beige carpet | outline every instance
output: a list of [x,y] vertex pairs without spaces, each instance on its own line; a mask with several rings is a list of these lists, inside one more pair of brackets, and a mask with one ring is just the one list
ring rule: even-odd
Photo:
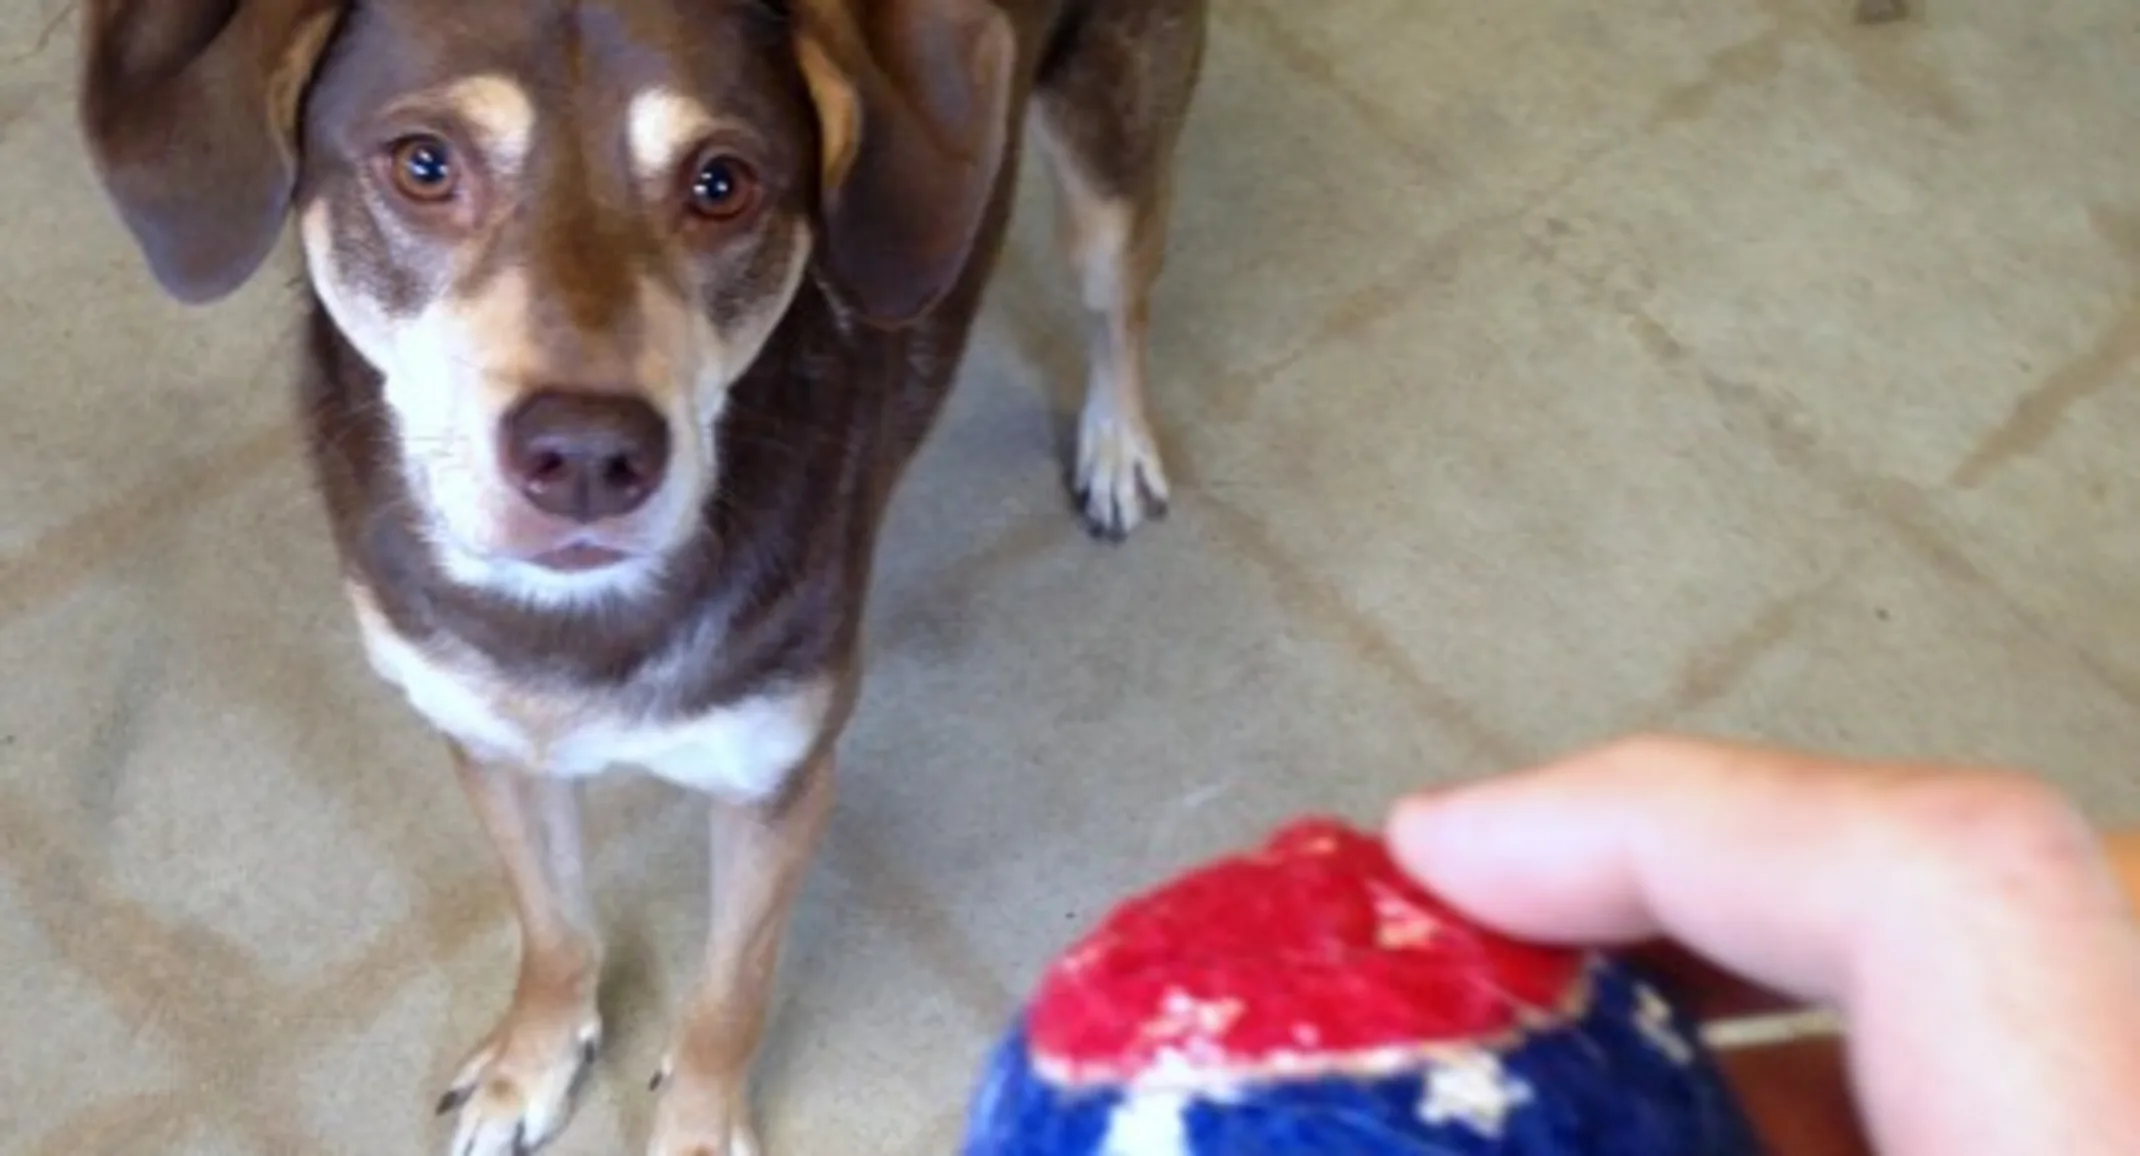
[[[803,907],[761,1096],[772,1156],[948,1153],[978,1055],[1046,954],[1121,892],[1310,806],[1367,818],[1408,785],[1490,772],[1634,727],[1679,726],[1835,747],[2020,761],[2057,776],[2106,816],[2140,816],[2140,26],[2126,0],[1934,0],[1908,25],[1856,28],[1844,0],[1223,0],[1156,334],[1157,399],[1179,486],[1174,518],[1115,550],[1085,540],[1057,494],[1053,418],[1079,377],[1076,318],[1041,213],[1028,213],[958,404],[902,498],[880,579],[873,683],[848,747],[845,807]],[[437,745],[365,671],[285,422],[292,294],[276,276],[208,313],[159,299],[87,178],[68,104],[73,32],[59,0],[14,0],[0,15],[0,425],[0,1151],[25,1156],[407,1154],[443,1148],[428,1108],[455,1060],[503,1004],[513,948],[505,902]],[[638,1151],[651,1113],[645,1083],[697,954],[700,814],[657,786],[619,780],[593,796],[600,889],[615,945],[611,1049],[560,1154]]]

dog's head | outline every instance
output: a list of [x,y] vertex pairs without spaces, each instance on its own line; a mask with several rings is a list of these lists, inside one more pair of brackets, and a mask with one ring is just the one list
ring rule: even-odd
[[776,328],[808,270],[867,321],[896,326],[924,314],[962,274],[1005,150],[1015,42],[991,0],[93,0],[85,6],[82,124],[104,182],[161,286],[183,301],[212,302],[251,278],[294,218],[314,289],[351,345],[380,373],[401,468],[439,561],[458,580],[544,600],[628,590],[692,533],[717,479],[717,421],[728,391]]

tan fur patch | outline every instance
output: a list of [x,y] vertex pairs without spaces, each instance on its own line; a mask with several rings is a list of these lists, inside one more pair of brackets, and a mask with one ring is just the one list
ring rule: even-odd
[[821,179],[826,189],[840,188],[853,161],[859,142],[859,101],[853,85],[816,40],[805,36],[797,42],[799,64],[818,114],[822,142]]
[[395,102],[396,107],[409,109],[444,108],[465,123],[477,138],[477,144],[494,168],[510,173],[517,170],[528,155],[537,127],[537,113],[531,96],[518,82],[497,74],[481,74],[460,79],[439,88],[418,92]]
[[636,94],[631,101],[626,116],[626,140],[634,171],[641,179],[651,182],[663,180],[685,161],[688,152],[718,126],[711,111],[698,101],[666,88],[654,88]]
[[[336,26],[335,13],[325,12],[309,19],[295,33],[291,46],[271,70],[267,78],[268,105],[274,122],[280,125],[295,125],[298,121],[303,92],[318,59]],[[286,161],[296,162],[296,139],[294,133],[276,133],[274,142]]]

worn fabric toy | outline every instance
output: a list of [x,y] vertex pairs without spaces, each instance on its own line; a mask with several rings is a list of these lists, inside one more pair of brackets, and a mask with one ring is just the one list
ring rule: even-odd
[[1757,1156],[1762,1151],[1688,1018],[1658,990],[1613,957],[1520,944],[1483,930],[1417,887],[1393,865],[1380,840],[1334,821],[1310,818],[1279,832],[1262,850],[1213,863],[1121,907],[1048,970],[1031,1002],[992,1058],[971,1107],[963,1156]]

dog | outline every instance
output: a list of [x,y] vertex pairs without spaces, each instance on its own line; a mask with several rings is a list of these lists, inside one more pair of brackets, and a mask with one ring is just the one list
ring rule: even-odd
[[942,410],[1003,241],[1024,145],[1030,138],[1059,191],[1061,233],[1089,323],[1087,389],[1069,481],[1093,531],[1114,540],[1163,513],[1169,490],[1146,410],[1147,302],[1162,267],[1174,158],[1204,57],[1205,0],[87,0],[78,116],[99,181],[157,285],[182,303],[218,302],[255,276],[294,227],[308,302],[298,395],[310,462],[370,664],[439,732],[506,881],[522,944],[509,1010],[470,1054],[441,1102],[459,1156],[530,1152],[558,1135],[602,1036],[595,995],[604,955],[583,879],[577,784],[618,767],[648,773],[707,799],[711,818],[711,905],[702,976],[680,1014],[659,1075],[653,1156],[745,1156],[759,1151],[746,1094],[793,898],[833,805],[836,743],[856,704],[865,601],[887,501]]

